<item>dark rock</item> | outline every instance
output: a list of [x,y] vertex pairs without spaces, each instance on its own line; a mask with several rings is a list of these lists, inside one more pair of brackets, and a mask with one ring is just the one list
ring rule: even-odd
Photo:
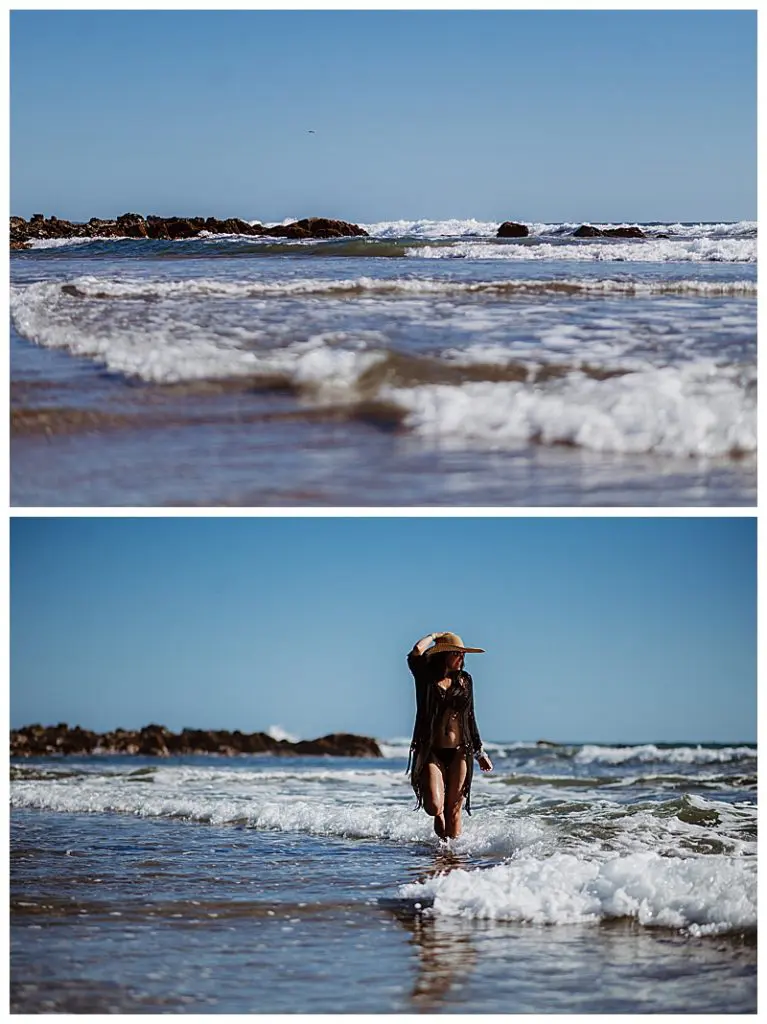
[[150,239],[169,240],[170,236],[164,219],[156,216],[149,216],[146,218],[147,228],[147,234]]
[[362,236],[367,237],[368,233],[357,225],[343,221],[321,218],[310,218],[297,221],[295,225],[308,231],[312,237],[349,237]]
[[129,237],[148,237],[148,232],[147,225],[144,217],[138,214],[127,213],[120,216],[117,219],[116,225],[121,235]]
[[195,237],[204,229],[204,220],[201,218],[186,218],[173,217],[169,218],[148,218],[148,224],[156,225],[161,224],[164,231],[163,237],[171,239],[183,239]]
[[100,734],[61,722],[58,726],[45,727],[36,723],[10,732],[10,752],[13,757],[80,754],[136,754],[165,757],[176,754],[217,754],[229,756],[239,754],[325,755],[359,757],[382,757],[382,752],[373,738],[344,733],[328,735],[315,740],[294,743],[275,739],[263,732],[247,734],[240,731],[184,729],[178,735],[160,725],[150,724],[137,731],[120,729]]
[[98,741],[98,736],[93,732],[76,726],[74,729],[69,730],[62,735],[61,739],[60,748],[63,753],[82,754],[89,754],[96,748]]
[[308,755],[322,755],[364,757],[381,757],[382,755],[377,743],[374,739],[342,733],[340,734],[331,734],[312,741],[300,741],[293,745],[296,753]]
[[573,237],[614,237],[637,238],[644,238],[647,236],[637,226],[624,226],[616,228],[610,228],[600,229],[596,228],[591,225],[581,225],[577,230],[573,232]]
[[115,221],[107,220],[96,218],[91,218],[86,225],[70,225],[71,230],[66,232],[61,232],[59,237],[112,237],[119,236],[122,232]]
[[646,238],[645,233],[639,228],[635,226],[623,226],[623,227],[604,229],[602,234],[607,237],[643,238]]
[[277,225],[264,228],[263,233],[275,237],[284,237],[293,239],[300,238],[363,237],[368,237],[367,231],[352,223],[324,218],[307,218],[285,225]]
[[310,239],[312,234],[303,227],[299,227],[298,224],[275,224],[271,227],[267,227],[264,233],[274,239]]
[[237,218],[231,218],[224,220],[220,220],[210,217],[204,221],[204,230],[213,234],[230,234],[253,235],[260,235],[264,233],[262,228],[258,225],[250,225],[249,223]]
[[524,225],[519,223],[507,221],[501,224],[495,236],[501,238],[506,237],[525,237],[529,236],[529,229]]
[[252,225],[238,218],[220,220],[210,217],[162,217],[155,215],[144,216],[134,213],[125,213],[113,221],[93,217],[85,224],[60,220],[54,216],[46,220],[42,214],[35,214],[29,222],[19,217],[10,217],[10,240],[12,248],[18,248],[31,239],[81,237],[127,237],[171,240],[197,237],[204,231],[214,234],[239,234],[257,236],[268,235],[290,238],[326,238],[367,236],[367,232],[356,224],[323,218],[308,218],[291,224],[274,226]]
[[281,741],[276,741],[266,733],[260,732],[249,734],[233,734],[236,738],[236,748],[242,753],[254,754],[265,753],[270,753],[278,751]]
[[156,756],[168,756],[169,752],[165,739],[165,731],[163,727],[150,725],[141,729],[138,747],[138,753],[143,755]]
[[189,752],[194,751],[208,753],[216,753],[218,750],[218,743],[212,732],[204,730],[196,730],[184,728],[180,736],[180,752]]
[[30,726],[16,733],[11,732],[11,751],[17,746],[23,755],[27,756],[53,754],[89,754],[97,747],[98,738],[95,733],[76,726],[70,729],[65,722],[56,726],[48,727],[37,725]]

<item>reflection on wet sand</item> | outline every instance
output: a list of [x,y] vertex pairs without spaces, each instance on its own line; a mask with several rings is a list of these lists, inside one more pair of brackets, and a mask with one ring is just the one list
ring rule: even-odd
[[[457,918],[446,918],[431,914],[419,904],[408,903],[392,908],[398,920],[410,933],[412,942],[418,949],[418,970],[410,996],[413,1012],[430,1013],[446,1008],[449,1004],[451,995],[455,998],[476,964],[477,954],[471,938],[472,929],[469,923]],[[434,864],[418,876],[420,881],[449,872],[459,867],[468,867],[468,860],[450,851],[440,849],[436,855]]]

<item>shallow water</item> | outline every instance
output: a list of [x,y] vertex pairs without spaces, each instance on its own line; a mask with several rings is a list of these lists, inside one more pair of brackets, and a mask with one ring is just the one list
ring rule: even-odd
[[381,761],[328,758],[204,757],[163,759],[102,756],[14,761],[11,786],[11,1000],[15,1012],[480,1012],[489,1013],[756,1012],[756,750],[752,746],[537,747],[532,744],[487,744],[497,766],[492,776],[477,778],[463,837],[447,845],[436,842],[426,815],[414,811],[400,744],[391,740]]
[[751,504],[755,501],[756,393],[756,241],[754,224],[670,226],[670,240],[571,239],[562,225],[539,225],[539,236],[509,241],[492,238],[493,225],[460,224],[370,224],[376,238],[307,243],[224,237],[172,243],[123,240],[48,247],[13,254],[11,270],[12,500],[15,505],[718,505]]

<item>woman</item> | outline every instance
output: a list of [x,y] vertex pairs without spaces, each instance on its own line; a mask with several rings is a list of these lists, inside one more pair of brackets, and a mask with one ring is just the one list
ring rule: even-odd
[[440,839],[456,838],[461,832],[461,808],[464,797],[469,815],[473,756],[483,771],[490,772],[493,766],[483,749],[474,713],[472,678],[463,668],[465,652],[483,653],[483,649],[466,647],[458,635],[450,632],[430,634],[417,641],[408,656],[408,665],[415,679],[416,697],[416,717],[408,767],[418,802],[434,820],[434,830]]

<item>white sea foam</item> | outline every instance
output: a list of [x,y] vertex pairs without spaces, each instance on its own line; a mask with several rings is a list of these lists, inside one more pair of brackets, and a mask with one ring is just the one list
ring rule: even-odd
[[[429,239],[472,237],[495,237],[502,221],[486,221],[469,218],[441,219],[404,219],[360,224],[372,236],[381,238],[418,237]],[[756,234],[757,222],[753,221],[734,222],[646,224],[639,222],[624,222],[620,225],[609,222],[586,222],[599,229],[610,229],[619,226],[637,226],[649,235],[662,233],[689,238],[700,238]],[[525,224],[531,237],[552,235],[561,236],[571,234],[585,222],[540,222],[526,221],[517,217],[506,218]]]
[[480,221],[473,219],[453,219],[441,220],[419,219],[417,220],[402,220],[378,222],[361,225],[371,236],[378,238],[397,238],[410,237],[432,239],[473,236],[480,237],[494,237],[501,222]]
[[386,759],[403,758],[407,758],[409,753],[411,740],[411,737],[391,737],[393,738],[382,739],[377,741],[383,755]]
[[[382,221],[360,224],[372,237],[388,239],[410,237],[434,240],[453,238],[495,238],[502,221],[489,221],[472,218],[449,218],[441,219],[417,218]],[[597,229],[610,229],[619,226],[637,226],[648,235],[669,234],[674,239],[736,238],[745,235],[756,235],[757,225],[756,221],[646,224],[639,222],[623,222],[619,224],[608,222],[586,221]],[[585,221],[563,222],[526,221],[519,218],[506,218],[526,224],[530,236],[535,238],[548,236],[565,237],[573,233]],[[93,238],[31,239],[28,244],[33,248],[49,248],[61,245],[73,245],[95,241],[137,241],[126,236],[98,236]],[[251,235],[215,235],[203,231],[200,237],[221,238],[234,237],[252,239]],[[300,218],[286,217],[279,221],[270,221],[268,224],[286,226]],[[245,220],[252,226],[264,226],[264,222],[257,220]],[[174,244],[183,244],[193,239],[176,239]]]
[[407,254],[409,258],[532,261],[554,261],[664,263],[688,262],[693,263],[757,263],[757,242],[755,238],[689,238],[691,239],[599,240],[573,239],[572,243],[553,244],[545,241],[521,244],[500,244],[488,242],[457,241],[453,245],[441,247],[426,246],[409,250]]
[[716,855],[665,858],[650,850],[602,859],[589,859],[568,853],[555,853],[545,858],[524,856],[493,867],[471,871],[458,869],[423,882],[407,883],[400,888],[400,896],[432,904],[427,914],[550,924],[594,923],[611,918],[632,918],[644,926],[683,929],[698,936],[756,927],[756,862]]
[[[504,860],[492,868],[463,869],[401,886],[400,896],[432,906],[427,912],[446,919],[452,916],[556,924],[585,923],[626,916],[643,925],[684,929],[697,936],[756,926],[756,809],[753,804],[691,794],[643,798],[644,786],[628,803],[622,790],[578,789],[577,794],[545,783],[531,787],[499,774],[495,777],[476,776],[473,789],[474,816],[465,818],[463,835],[449,844],[457,860],[479,856]],[[149,765],[98,760],[53,763],[15,765],[10,790],[11,806],[66,813],[111,813],[340,838],[437,845],[430,817],[414,809],[414,797],[402,766],[387,767],[385,762],[352,763],[298,759],[279,761],[273,758],[185,764],[156,760]],[[648,745],[625,749],[673,762],[678,748],[666,751]],[[486,745],[512,753],[534,746],[519,742]],[[732,759],[755,752],[749,747],[722,748]],[[585,756],[623,748],[583,746]],[[391,738],[395,751],[405,745],[405,737]]]
[[288,732],[280,725],[272,725],[266,730],[266,734],[270,736],[273,739],[279,741],[284,740],[293,743],[299,742],[299,737],[296,736]]
[[[755,369],[737,364],[749,324],[735,311],[719,329],[734,335],[730,367],[698,357],[695,335],[681,331],[672,353],[679,365],[656,365],[666,358],[653,332],[638,335],[615,315],[584,324],[537,319],[536,303],[520,311],[516,332],[509,340],[505,304],[440,304],[440,326],[450,325],[465,343],[433,356],[454,365],[528,363],[531,381],[473,381],[458,385],[381,386],[375,395],[367,371],[388,359],[394,346],[387,333],[362,326],[352,330],[322,330],[337,314],[312,312],[317,330],[305,337],[308,313],[298,301],[277,317],[266,308],[273,298],[362,295],[407,297],[411,302],[398,308],[410,325],[433,322],[434,304],[418,299],[524,291],[541,292],[562,284],[593,294],[678,290],[708,296],[727,286],[695,281],[644,283],[620,279],[604,281],[447,281],[428,278],[271,281],[106,279],[85,275],[68,282],[40,282],[12,287],[9,308],[18,331],[33,342],[93,359],[114,372],[157,383],[271,374],[292,383],[318,404],[358,401],[363,377],[368,398],[378,397],[401,407],[408,427],[420,436],[448,446],[516,449],[534,442],[575,445],[594,451],[712,457],[752,453],[756,446]],[[255,305],[246,318],[235,305],[227,320],[207,299],[250,299]],[[534,370],[552,361],[573,367],[566,376],[539,381]],[[587,363],[622,373],[602,380],[577,368]],[[735,293],[748,294],[753,282],[734,282]],[[483,340],[467,345],[464,339],[476,336]]]
[[29,239],[26,246],[31,249],[50,249],[96,242],[120,242],[133,240],[126,236],[94,236],[90,237],[51,238],[47,239]]
[[581,763],[596,763],[619,764],[631,761],[648,762],[666,762],[684,764],[724,763],[757,757],[756,748],[746,746],[708,747],[703,746],[689,747],[660,748],[653,744],[622,747],[599,746],[586,744],[575,755],[575,760]]
[[91,276],[82,276],[66,283],[48,282],[11,286],[11,311],[20,314],[28,307],[54,308],[62,303],[74,309],[81,300],[180,300],[200,298],[241,299],[307,297],[315,295],[340,296],[348,295],[421,296],[540,294],[571,292],[575,294],[649,297],[668,294],[709,296],[729,295],[740,297],[757,296],[757,283],[749,280],[709,281],[692,279],[651,281],[619,277],[592,279],[564,278],[517,278],[504,280],[460,281],[418,277],[374,278],[364,276],[337,280],[304,278],[297,280],[265,281],[233,281],[210,278],[192,278],[179,280],[113,279]]
[[[61,813],[118,813],[147,818],[165,818],[220,825],[236,824],[259,829],[414,843],[436,843],[431,818],[415,810],[415,800],[405,771],[380,769],[292,770],[289,766],[279,771],[201,769],[162,767],[147,777],[87,776],[16,780],[11,785],[11,806],[18,808],[33,808]],[[503,855],[541,842],[546,833],[538,821],[495,816],[483,825],[474,818],[469,819],[461,849]],[[479,778],[474,788],[478,791],[488,784]]]
[[651,230],[659,231],[677,236],[698,237],[756,235],[758,225],[757,221],[748,221],[734,222],[708,222],[684,223],[680,222],[664,224],[660,227],[656,226]]
[[749,389],[750,381],[739,381],[737,371],[702,363],[637,372],[600,381],[575,372],[542,388],[532,388],[520,382],[469,382],[460,386],[424,385],[410,389],[389,388],[386,396],[407,409],[406,425],[420,436],[452,446],[478,446],[501,449],[517,448],[535,439],[547,443],[571,444],[595,451],[623,453],[654,453],[683,456],[720,457],[734,452],[751,453],[757,448],[756,397]]
[[[157,383],[259,374],[282,374],[299,386],[311,389],[318,401],[336,401],[348,395],[362,375],[386,354],[370,346],[386,340],[377,332],[321,332],[282,348],[261,349],[241,347],[250,340],[259,341],[258,329],[223,332],[189,320],[179,321],[154,305],[142,310],[140,316],[105,318],[94,308],[81,312],[81,321],[74,322],[66,303],[70,300],[58,285],[39,284],[12,289],[11,312],[19,332],[44,347],[61,349],[99,361],[111,371]],[[137,282],[117,283],[109,294],[124,298],[147,294],[146,287]],[[159,286],[164,299],[185,291],[181,281]],[[104,283],[91,278],[78,281],[77,286],[92,287],[96,295]],[[231,294],[224,283],[218,294]],[[205,287],[205,282],[197,282],[197,287]]]
[[[536,750],[536,742],[520,741],[508,741],[498,742],[485,739],[483,745],[485,750],[494,758],[503,758],[518,751]],[[394,737],[376,740],[385,758],[407,758],[409,753],[411,740],[410,736]]]

